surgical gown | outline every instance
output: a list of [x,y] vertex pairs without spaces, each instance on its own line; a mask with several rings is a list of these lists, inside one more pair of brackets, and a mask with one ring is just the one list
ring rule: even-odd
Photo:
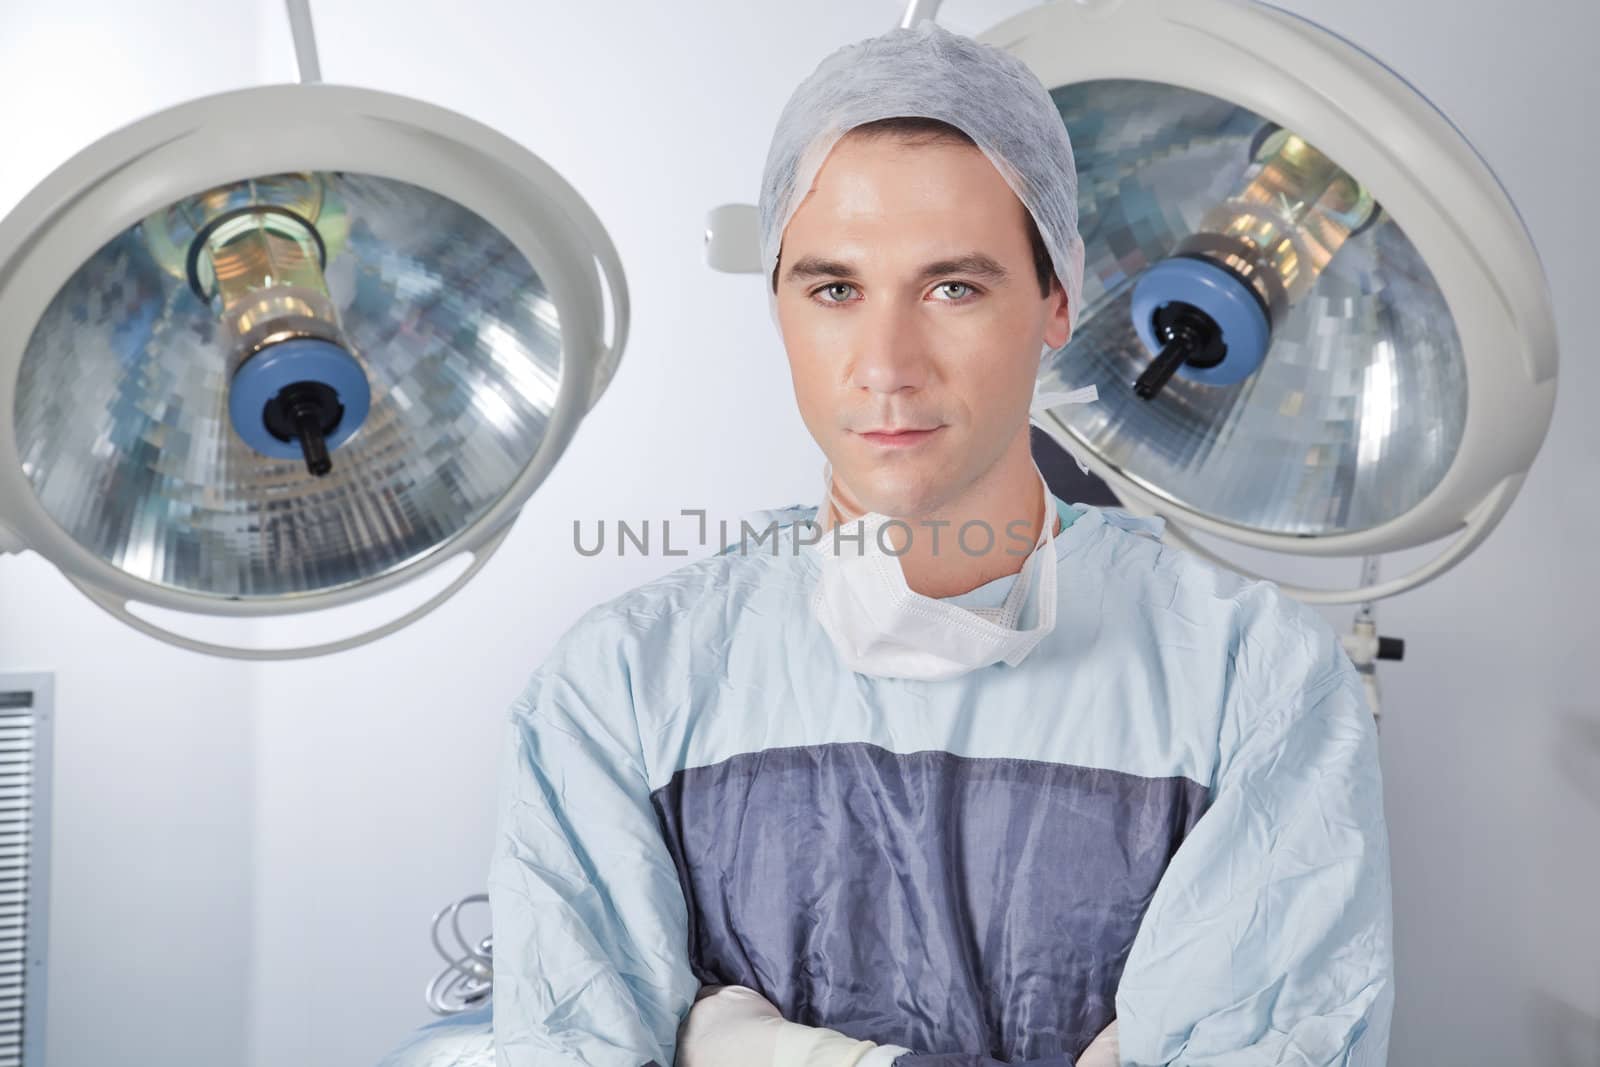
[[[560,640],[516,703],[489,894],[494,915],[494,1035],[502,1066],[671,1067],[679,1028],[702,984],[742,984],[763,993],[789,1020],[912,1050],[896,1067],[1014,1064],[1066,1067],[1115,1017],[1124,1063],[1240,1067],[1383,1064],[1393,996],[1389,864],[1374,727],[1357,674],[1328,625],[1268,582],[1245,580],[1160,543],[1124,512],[1055,502],[1067,525],[1056,538],[1058,623],[1020,666],[993,665],[945,682],[860,676],[843,667],[809,607],[820,560],[795,541],[809,506],[764,513],[784,525],[779,535],[694,562],[586,613]],[[950,599],[970,607],[998,605],[1014,575]]]

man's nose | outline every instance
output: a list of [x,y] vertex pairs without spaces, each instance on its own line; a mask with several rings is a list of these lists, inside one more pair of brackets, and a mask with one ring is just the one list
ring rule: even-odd
[[889,300],[862,309],[858,316],[850,374],[850,385],[880,393],[890,393],[909,388],[922,388],[926,383],[928,369],[927,350],[928,340],[915,307],[899,300]]

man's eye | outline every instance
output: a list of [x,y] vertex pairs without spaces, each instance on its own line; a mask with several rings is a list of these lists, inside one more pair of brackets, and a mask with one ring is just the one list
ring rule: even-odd
[[[951,302],[960,300],[974,291],[973,287],[965,283],[955,282],[946,282],[936,287],[936,291],[946,292],[950,297]],[[961,292],[949,294],[949,290],[960,290]]]
[[823,302],[842,303],[855,288],[847,283],[834,283],[820,288],[817,292],[825,295]]

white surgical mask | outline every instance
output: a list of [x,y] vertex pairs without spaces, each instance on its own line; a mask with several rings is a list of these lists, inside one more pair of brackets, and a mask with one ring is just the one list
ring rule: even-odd
[[[843,661],[853,671],[874,676],[933,681],[951,679],[1000,661],[1015,667],[1055,628],[1058,585],[1053,534],[1057,519],[1047,484],[1035,465],[1040,482],[1043,510],[1038,538],[1000,608],[971,609],[914,592],[908,587],[898,556],[890,554],[884,534],[891,517],[871,512],[848,522],[855,530],[827,533],[809,548],[821,555],[820,576],[812,598],[812,611]],[[1067,393],[1035,393],[1032,410],[1096,400],[1094,386]],[[831,466],[825,466],[825,496],[818,510],[818,524],[830,526],[829,507],[836,510],[842,527],[846,513],[833,496]],[[1036,625],[1022,630],[1017,625],[1030,592],[1036,585],[1040,591]]]
[[[812,600],[813,613],[849,669],[868,675],[935,681],[957,677],[980,667],[1003,661],[1015,666],[1054,628],[1056,607],[1053,538],[1054,516],[1049,513],[1051,498],[1041,476],[1045,510],[1038,539],[1000,608],[975,611],[912,591],[907,584],[898,556],[888,553],[885,527],[892,518],[873,512],[842,523],[809,548],[821,554],[820,576]],[[1042,590],[1036,626],[1021,630],[1016,625],[1029,591],[1036,583]]]

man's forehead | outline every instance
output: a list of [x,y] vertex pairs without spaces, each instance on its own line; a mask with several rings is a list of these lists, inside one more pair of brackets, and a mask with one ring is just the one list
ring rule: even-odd
[[972,145],[943,143],[908,147],[923,158],[911,158],[902,151],[881,152],[879,142],[889,138],[866,139],[861,152],[841,152],[843,142],[826,159],[785,225],[784,240],[801,231],[832,243],[847,239],[856,230],[864,240],[882,241],[882,234],[868,232],[887,225],[911,233],[926,231],[947,235],[947,241],[960,245],[979,244],[998,230],[1009,230],[1017,220],[1027,225],[1028,211],[1009,184],[983,153]]
[[984,190],[999,198],[1014,192],[990,159],[976,145],[945,140],[916,140],[884,135],[854,139],[848,134],[833,147],[817,169],[804,200],[822,194],[834,199],[877,197],[889,201],[904,199],[921,191],[956,185],[971,193]]
[[1030,253],[1027,232],[1031,219],[1022,201],[1012,197],[1009,204],[995,210],[975,210],[972,205],[953,204],[949,210],[858,216],[829,210],[828,203],[816,203],[805,217],[798,211],[786,230],[782,246],[782,278],[793,280],[825,276],[860,277],[869,272],[888,270],[924,278],[939,274],[964,273],[1000,283],[1011,275],[1005,264]]
[[783,232],[779,281],[800,282],[818,278],[857,278],[886,269],[922,280],[958,272],[999,285],[1015,273],[1002,264],[1024,253],[1031,218],[1026,207],[986,156],[970,143],[943,141],[902,142],[890,135],[840,142],[827,156]]

